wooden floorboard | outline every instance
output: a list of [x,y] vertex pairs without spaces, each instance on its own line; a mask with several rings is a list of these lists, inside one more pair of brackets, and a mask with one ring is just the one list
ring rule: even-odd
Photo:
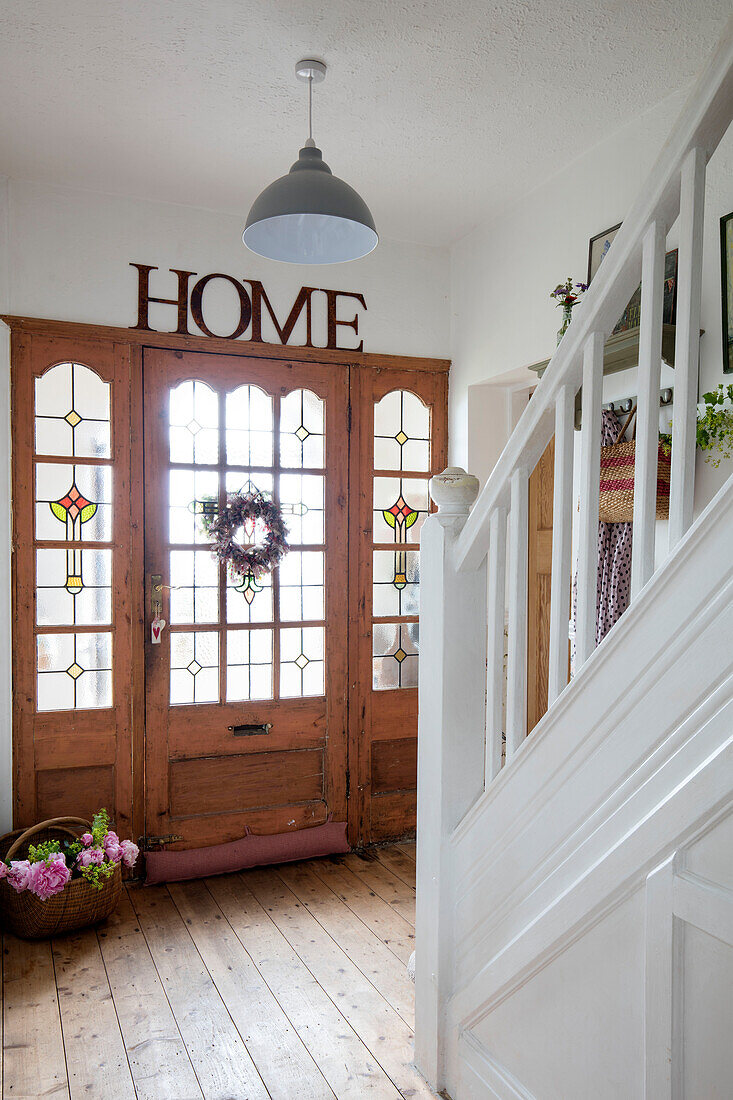
[[72,1099],[94,1096],[100,1100],[135,1100],[135,1090],[115,1007],[95,929],[89,929],[57,939],[52,944],[70,1094]]
[[416,863],[414,859],[402,852],[400,848],[394,845],[374,848],[374,853],[378,860],[382,862],[391,872],[410,886],[415,887],[416,881]]
[[414,992],[404,966],[414,947],[414,884],[410,882],[410,844],[374,849],[375,855],[355,855],[261,869],[194,882],[151,887],[129,886],[116,913],[98,928],[39,943],[3,936],[0,1092],[3,1098],[77,1100],[298,1100],[423,1100],[434,1096],[412,1065]]
[[14,1097],[20,1100],[36,1100],[40,1097],[50,1097],[57,1100],[70,1097],[51,943],[24,941],[5,933],[3,940],[4,1027],[3,1032],[3,1097]]
[[133,1079],[139,1100],[201,1100],[203,1095],[177,1024],[129,897],[125,892],[116,913],[98,930],[99,942],[111,989]]

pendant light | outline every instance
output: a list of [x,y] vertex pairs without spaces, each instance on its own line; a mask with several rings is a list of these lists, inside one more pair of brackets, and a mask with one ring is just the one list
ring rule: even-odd
[[296,77],[308,83],[308,114],[309,136],[289,172],[266,187],[252,205],[243,234],[243,242],[253,252],[274,260],[303,264],[337,263],[359,258],[374,250],[379,240],[370,210],[355,190],[332,173],[315,144],[312,134],[312,106],[313,84],[325,80],[326,65],[320,61],[305,58],[296,65]]

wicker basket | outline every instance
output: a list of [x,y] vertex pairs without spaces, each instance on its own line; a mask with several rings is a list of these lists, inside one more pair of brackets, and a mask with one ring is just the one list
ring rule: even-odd
[[[625,433],[636,412],[635,406],[618,434],[616,443],[601,447],[600,472],[599,521],[610,523],[633,522],[636,445],[635,437],[628,441],[624,440]],[[669,504],[671,461],[670,456],[664,453],[660,445],[658,453],[656,513],[656,519],[669,519]]]
[[[100,890],[82,878],[73,879],[57,894],[42,901],[28,890],[18,894],[5,880],[0,881],[0,927],[24,939],[42,939],[92,925],[107,918],[117,906],[122,890],[121,868],[118,862],[112,875],[104,881]],[[0,838],[0,860],[6,863],[27,858],[29,844],[51,840],[76,839],[83,832],[92,830],[89,822],[75,817],[49,819],[27,830],[17,830]]]

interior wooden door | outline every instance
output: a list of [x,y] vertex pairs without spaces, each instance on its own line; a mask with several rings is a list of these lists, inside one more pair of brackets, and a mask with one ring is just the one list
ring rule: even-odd
[[538,462],[529,480],[528,594],[527,698],[527,733],[531,731],[548,709],[549,662],[554,480],[554,437]]
[[[202,846],[241,837],[249,825],[255,832],[272,833],[323,822],[330,812],[336,820],[347,820],[347,641],[348,371],[330,366],[236,356],[146,350],[144,359],[145,425],[145,546],[148,635],[146,646],[146,834],[181,837],[177,847]],[[254,586],[232,577],[212,558],[202,516],[225,503],[227,493],[251,487],[270,494],[283,505],[291,550],[278,569]],[[154,576],[161,576],[165,628],[157,645],[150,638]]]
[[429,510],[428,480],[447,463],[447,374],[406,370],[376,369],[352,368],[351,515],[350,568],[353,595],[350,614],[350,770],[351,774],[350,837],[355,845],[402,837],[414,832],[416,820],[417,751],[417,687],[419,636],[419,533]]

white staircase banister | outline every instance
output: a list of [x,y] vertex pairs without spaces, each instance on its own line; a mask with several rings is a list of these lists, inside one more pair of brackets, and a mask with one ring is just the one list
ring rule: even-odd
[[697,82],[637,201],[633,204],[582,303],[478,499],[455,548],[458,569],[477,569],[488,553],[488,520],[496,505],[509,505],[509,486],[512,474],[519,464],[532,471],[552,436],[554,404],[563,385],[580,386],[583,348],[592,332],[610,334],[641,279],[641,240],[654,219],[670,227],[680,211],[680,175],[688,154],[697,148],[706,161],[711,156],[730,123],[733,94],[733,21],[732,17],[716,51]]

